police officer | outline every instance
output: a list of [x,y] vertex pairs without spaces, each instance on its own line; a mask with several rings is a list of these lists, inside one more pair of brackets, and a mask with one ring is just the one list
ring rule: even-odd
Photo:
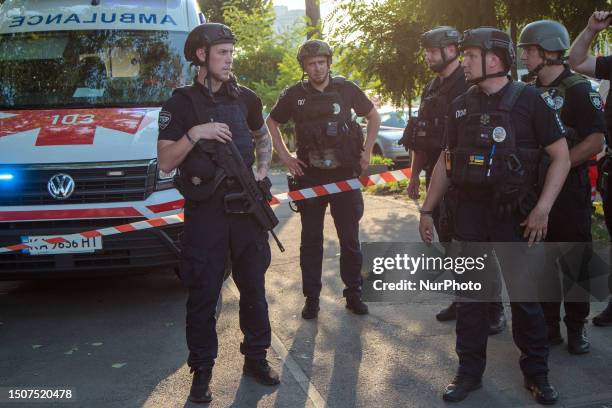
[[[319,40],[308,40],[299,49],[297,58],[307,78],[288,88],[282,93],[267,120],[275,149],[281,159],[296,178],[298,187],[302,188],[349,179],[359,175],[369,164],[371,153],[380,124],[380,117],[372,103],[357,85],[341,77],[331,77],[332,50],[326,42]],[[362,256],[359,239],[359,222],[364,212],[363,197],[358,189],[328,196],[304,200],[297,203],[302,223],[300,254],[300,264],[302,273],[303,293],[306,299],[302,314],[303,319],[311,319],[317,317],[319,309],[319,297],[322,286],[323,230],[326,208],[329,204],[340,243],[340,274],[345,286],[344,293],[347,308],[356,314],[367,314],[368,309],[361,299],[361,274]],[[290,154],[282,138],[278,126],[291,120],[295,123],[297,147],[297,158]],[[367,137],[364,145],[362,129],[351,118],[352,109],[358,115],[367,117]]]
[[243,373],[266,385],[279,384],[278,374],[267,364],[266,351],[270,347],[271,333],[265,291],[264,275],[270,263],[270,251],[267,234],[259,226],[252,215],[232,213],[224,204],[226,194],[242,191],[236,181],[230,178],[219,179],[219,167],[212,156],[197,143],[201,140],[235,143],[246,165],[250,168],[255,162],[254,149],[257,153],[256,179],[265,178],[271,159],[271,140],[264,123],[261,102],[253,91],[237,83],[231,72],[235,37],[227,26],[215,23],[206,23],[195,28],[190,33],[185,44],[185,58],[199,69],[192,86],[178,89],[164,105],[159,116],[158,156],[160,168],[168,172],[176,168],[179,172],[176,182],[185,199],[184,214],[185,218],[180,277],[189,290],[187,305],[186,334],[189,351],[188,364],[194,374],[189,399],[194,402],[209,402],[212,398],[209,386],[218,347],[216,328],[215,309],[222,285],[227,257],[231,258],[233,278],[240,292],[240,325],[244,338],[239,349],[245,357]]
[[[418,117],[409,121],[402,140],[405,147],[412,150],[412,174],[407,190],[409,198],[419,199],[420,173],[425,169],[426,181],[426,186],[429,186],[432,171],[443,147],[444,127],[449,105],[457,97],[467,91],[468,85],[458,60],[459,52],[458,45],[460,37],[459,31],[453,27],[441,26],[423,33],[421,37],[421,43],[425,53],[425,60],[428,66],[437,75],[425,87],[421,96]],[[441,204],[434,209],[433,215],[434,223],[440,242],[449,242],[453,236],[448,225],[448,214],[449,208],[444,208],[446,221],[440,224],[440,206],[448,207],[452,194],[447,194]],[[507,326],[501,302],[492,302],[489,310],[490,334],[500,333]],[[440,321],[456,320],[456,305],[454,301],[451,305],[439,312],[435,317]]]
[[[597,34],[608,27],[612,19],[612,12],[604,11],[596,11],[590,17],[586,28],[581,32],[572,45],[569,56],[569,63],[574,70],[583,74],[605,80],[612,80],[612,56],[606,56],[596,57],[589,54],[589,49]],[[607,176],[612,172],[612,158],[610,152],[610,138],[607,139],[608,151],[606,156],[601,162],[605,165],[600,169],[602,180],[600,191],[602,195],[606,224],[612,242],[612,200],[610,186],[611,178]],[[602,312],[593,318],[593,323],[598,326],[612,326],[612,296],[607,306]],[[612,92],[608,92],[605,108],[605,117],[607,128],[607,138],[612,132]],[[608,282],[609,289],[612,294],[612,272]],[[598,100],[593,94],[593,100],[596,104]]]
[[[542,240],[546,233],[548,215],[569,170],[569,154],[563,131],[557,122],[554,110],[547,106],[537,90],[511,80],[507,74],[515,59],[512,41],[505,32],[489,27],[482,27],[465,31],[460,44],[463,55],[462,64],[467,81],[475,85],[451,104],[447,129],[447,150],[436,163],[427,197],[422,207],[419,230],[424,242],[432,242],[433,220],[431,215],[450,184],[457,189],[460,205],[456,206],[453,230],[459,242],[522,242],[526,239],[531,243]],[[481,378],[485,370],[487,339],[487,304],[483,302],[459,302],[457,306],[456,349],[459,359],[458,375],[443,393],[443,399],[452,402],[462,401],[472,391],[481,387]],[[540,304],[511,302],[513,337],[522,354],[520,364],[524,377],[524,383],[538,403],[551,404],[557,400],[557,393],[549,383],[547,373],[548,346],[544,317]],[[530,206],[524,202],[525,194],[534,188],[541,146],[550,157],[551,163],[546,174],[541,193]],[[507,283],[513,258],[498,254],[501,269]]]
[[[604,145],[605,126],[600,95],[593,90],[589,81],[585,78],[572,72],[564,63],[565,52],[570,48],[570,38],[567,30],[559,21],[541,20],[527,24],[521,32],[518,47],[522,48],[521,60],[532,76],[536,77],[535,86],[541,90],[551,108],[557,110],[566,129],[572,168],[558,197],[550,213],[546,241],[551,242],[591,242],[591,188],[586,164],[592,156],[601,152]],[[568,351],[573,354],[583,354],[589,352],[589,344],[584,327],[590,308],[589,301],[582,302],[564,302],[565,313],[564,321],[567,327],[568,339]],[[560,302],[546,302],[542,304],[548,327],[548,336],[550,344],[559,344],[563,342],[560,331]],[[565,274],[572,274],[577,277],[581,270],[571,271],[565,270]],[[590,246],[580,250],[588,251]],[[559,262],[565,268],[566,262]],[[583,259],[589,255],[585,251]],[[564,279],[564,283],[572,282]]]

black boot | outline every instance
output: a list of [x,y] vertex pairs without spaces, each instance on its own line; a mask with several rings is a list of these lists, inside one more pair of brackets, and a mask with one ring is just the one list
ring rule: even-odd
[[436,315],[436,319],[441,322],[448,321],[456,320],[456,302],[452,302],[447,308],[443,309],[437,314]]
[[250,359],[246,359],[243,368],[243,374],[247,376],[253,377],[256,381],[264,385],[278,385],[280,382],[279,377],[275,370],[270,367],[266,359],[262,359],[254,360]]
[[212,395],[209,386],[212,376],[212,368],[207,368],[209,369],[195,370],[193,374],[192,384],[189,395],[188,399],[195,403],[207,403],[212,401]]
[[555,324],[547,324],[547,331],[548,341],[549,345],[553,346],[554,345],[559,345],[563,343],[563,337],[561,336],[559,323]]
[[534,376],[524,376],[524,387],[530,390],[536,402],[545,405],[551,405],[556,403],[558,399],[558,394],[554,388],[549,382],[546,373]]
[[507,325],[507,321],[504,313],[503,308],[498,310],[496,307],[494,311],[489,311],[489,330],[488,335],[495,335],[500,333],[506,329]]
[[568,350],[570,354],[587,354],[590,350],[590,344],[587,335],[586,330],[583,326],[577,329],[568,329],[568,335],[567,339],[568,343]]
[[606,308],[599,314],[593,318],[593,324],[597,326],[601,326],[603,327],[608,326],[612,326],[612,298],[611,298]]
[[482,387],[481,379],[473,377],[460,375],[454,378],[452,383],[447,386],[443,394],[443,400],[449,402],[458,402],[464,400],[468,396],[470,392]]
[[319,298],[307,297],[303,308],[301,314],[303,318],[308,320],[316,318],[320,309],[319,304]]
[[350,310],[355,314],[359,315],[363,315],[368,314],[368,307],[361,299],[360,295],[356,294],[347,294],[346,297],[346,308]]

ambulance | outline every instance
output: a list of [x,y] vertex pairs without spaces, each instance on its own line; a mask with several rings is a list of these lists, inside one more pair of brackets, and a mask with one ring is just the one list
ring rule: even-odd
[[182,211],[183,199],[173,185],[173,175],[160,171],[156,157],[159,108],[171,95],[173,89],[191,83],[194,74],[182,54],[188,31],[206,20],[195,0],[8,0],[0,6],[0,248],[22,243],[28,248],[0,254],[0,280],[86,276],[176,267],[181,224],[100,237],[82,238],[51,244],[44,240],[51,236],[67,235],[171,215]]

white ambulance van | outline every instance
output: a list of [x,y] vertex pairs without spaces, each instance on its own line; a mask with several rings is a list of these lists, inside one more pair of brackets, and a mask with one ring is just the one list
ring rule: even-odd
[[174,214],[182,210],[183,198],[172,185],[172,174],[161,173],[156,158],[158,112],[163,102],[170,97],[173,89],[190,83],[193,75],[183,55],[183,46],[189,30],[205,21],[196,0],[7,0],[0,8],[0,248],[25,242],[31,248],[0,255],[0,280],[119,273],[176,265],[178,238],[182,224],[110,236],[75,240],[68,244],[47,244],[43,239],[49,236],[70,234]]

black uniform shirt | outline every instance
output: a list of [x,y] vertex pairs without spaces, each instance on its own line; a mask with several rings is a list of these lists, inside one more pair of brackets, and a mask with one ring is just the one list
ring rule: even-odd
[[[443,80],[438,76],[437,76],[427,84],[423,90],[421,97],[421,103],[423,103],[424,99],[437,92],[442,85],[443,84],[448,82],[450,86],[446,91],[446,100],[449,105],[455,99],[464,93],[469,89],[469,85],[467,82],[462,68],[459,65],[451,74],[450,76]],[[441,149],[429,154],[428,153],[426,167],[433,168],[440,154]],[[439,118],[442,124],[446,121],[446,118]]]
[[438,75],[426,85],[421,96],[421,102],[430,95],[439,90],[443,83],[449,82],[450,86],[447,91],[447,99],[449,104],[456,98],[467,91],[469,89],[469,85],[465,79],[466,78],[460,65],[456,70],[452,72],[450,76],[443,80]]
[[[158,140],[168,140],[175,141],[181,138],[190,129],[199,124],[194,108],[189,98],[176,92],[169,100],[165,102],[159,115],[159,131]],[[249,128],[254,131],[261,129],[264,123],[261,100],[253,91],[246,87],[239,85],[240,93],[238,98],[240,106],[246,117]],[[225,98],[229,98],[227,90],[227,84],[223,84],[218,91],[214,93],[214,98],[218,102]],[[196,86],[205,94],[206,98],[213,107],[214,103],[209,96],[207,88],[198,82],[196,82]]]
[[[596,60],[595,77],[599,79],[610,80],[612,85],[612,56],[607,56],[603,57],[598,57]],[[608,132],[607,137],[608,139],[612,133],[612,92],[608,92],[606,100],[605,109],[605,117],[607,124]],[[608,140],[608,145],[610,145],[609,138]]]
[[[565,96],[561,113],[561,117],[563,124],[574,129],[581,141],[592,133],[606,133],[606,130],[600,95],[592,89],[590,83],[580,83],[565,91]],[[567,68],[547,87],[557,87],[564,79],[574,74]],[[538,88],[542,86],[538,81],[535,82]]]
[[[527,86],[522,92],[515,104],[510,116],[516,135],[516,146],[522,148],[532,148],[545,147],[565,136],[565,129],[555,111],[546,104],[539,91],[534,87]],[[448,143],[452,146],[456,145],[458,128],[461,121],[465,119],[467,110],[465,94],[455,99],[450,106],[447,129],[446,130]],[[490,95],[485,94],[482,90],[478,88],[478,96],[483,113],[496,111],[503,96],[510,84],[506,84],[498,93]]]
[[[303,87],[301,82],[285,89],[277,101],[270,114],[271,118],[277,122],[283,124],[295,118],[295,113],[304,108],[304,100],[309,93],[322,93],[313,87],[306,81]],[[373,104],[359,87],[354,83],[347,80],[339,90],[342,102],[345,106],[342,107],[343,111],[352,109],[359,116],[365,116],[372,110]],[[330,84],[325,88],[324,92],[333,92],[331,81]],[[350,113],[346,117],[351,118]]]

